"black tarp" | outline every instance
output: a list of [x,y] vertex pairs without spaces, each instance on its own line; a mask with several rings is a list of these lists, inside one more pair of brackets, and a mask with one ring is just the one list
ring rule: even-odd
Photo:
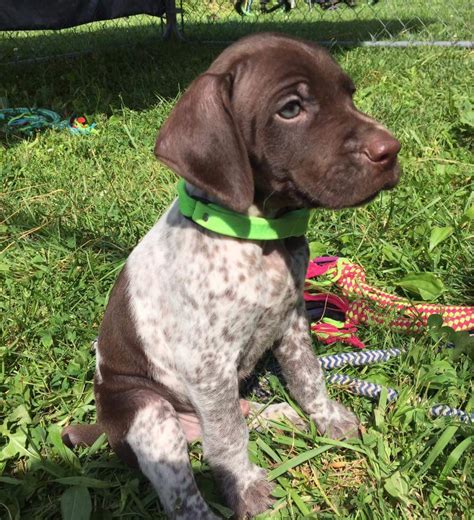
[[138,14],[145,14],[161,16],[165,13],[165,0],[0,0],[0,30],[21,30],[58,29],[71,27],[95,21],[111,19]]

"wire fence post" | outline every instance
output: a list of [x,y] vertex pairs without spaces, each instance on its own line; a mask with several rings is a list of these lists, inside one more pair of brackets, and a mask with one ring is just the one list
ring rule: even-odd
[[[180,8],[176,7],[176,0],[166,0],[166,14],[165,12],[166,28],[163,37],[166,40],[175,38],[178,39],[183,39],[184,20],[183,13],[182,5],[182,1],[180,1]],[[178,27],[177,17],[179,13],[181,16],[181,30],[179,26]]]

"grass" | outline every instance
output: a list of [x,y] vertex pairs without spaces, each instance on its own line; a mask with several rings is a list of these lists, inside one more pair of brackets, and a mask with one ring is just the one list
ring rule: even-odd
[[[152,149],[156,133],[183,89],[220,51],[219,46],[163,44],[87,55],[74,60],[0,67],[0,98],[11,106],[35,105],[53,108],[62,114],[87,113],[98,123],[99,134],[76,138],[65,131],[46,131],[26,140],[3,136],[0,146],[0,252],[0,392],[0,519],[51,519],[64,518],[156,518],[160,511],[155,492],[143,476],[124,467],[102,439],[92,448],[72,452],[60,444],[59,430],[70,421],[91,421],[95,416],[92,387],[94,360],[89,344],[95,336],[111,286],[130,251],[174,197],[175,177],[153,159]],[[313,428],[304,434],[282,424],[251,436],[250,457],[268,470],[276,483],[277,507],[261,518],[323,518],[382,519],[418,518],[467,519],[472,516],[472,428],[447,418],[432,419],[426,414],[430,406],[441,402],[472,412],[473,403],[471,358],[464,353],[443,348],[443,341],[435,331],[416,338],[399,335],[382,326],[361,330],[361,336],[370,348],[406,347],[409,352],[399,360],[344,372],[399,389],[400,397],[396,403],[372,402],[331,386],[330,393],[353,408],[367,429],[361,442],[340,443],[319,437]],[[384,122],[402,141],[401,161],[404,173],[400,186],[363,208],[335,213],[315,212],[308,237],[327,253],[348,256],[365,266],[369,280],[390,291],[400,290],[396,283],[410,272],[433,273],[445,286],[437,301],[445,303],[473,304],[473,259],[472,114],[469,109],[471,53],[461,50],[412,49],[408,50],[356,49],[333,52],[340,63],[356,80],[358,106]],[[191,451],[192,463],[203,494],[217,509],[226,513],[197,444]],[[271,376],[267,379],[277,400],[289,400],[283,384]],[[451,232],[439,245],[429,247],[438,227]],[[315,344],[316,352],[343,351],[340,345],[330,349]],[[80,504],[72,515],[70,506]]]

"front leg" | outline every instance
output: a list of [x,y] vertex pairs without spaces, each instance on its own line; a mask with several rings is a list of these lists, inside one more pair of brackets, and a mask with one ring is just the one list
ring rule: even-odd
[[202,430],[204,456],[208,461],[225,496],[229,505],[235,513],[237,518],[246,518],[248,514],[253,517],[269,508],[273,502],[270,494],[273,487],[266,479],[266,471],[250,462],[248,454],[248,431],[239,400],[237,375],[226,377],[221,374],[201,372],[199,380],[195,379],[187,384],[189,393],[200,419]]
[[355,415],[339,403],[330,399],[327,394],[322,367],[313,350],[309,331],[309,327],[303,301],[295,311],[292,317],[289,328],[282,339],[273,350],[280,365],[290,392],[304,411],[310,415],[311,419],[315,422],[320,433],[332,438],[338,439],[359,436],[359,422]]

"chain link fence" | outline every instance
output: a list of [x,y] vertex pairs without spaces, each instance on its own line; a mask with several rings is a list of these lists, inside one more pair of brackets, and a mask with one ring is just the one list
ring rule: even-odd
[[354,45],[359,44],[397,46],[422,44],[472,46],[473,10],[470,0],[252,0],[231,2],[224,0],[187,0],[183,2],[186,15],[185,34],[190,40],[209,41],[232,41],[245,34],[265,30],[283,31],[328,44]]
[[282,31],[329,45],[352,45],[397,46],[426,45],[474,47],[472,34],[474,8],[469,0],[248,0],[178,0],[168,2],[169,12],[162,17],[140,15],[92,23],[62,30],[16,31],[0,31],[0,64],[61,55],[70,55],[119,47],[153,46],[169,33],[176,33],[189,42],[206,42],[227,43],[247,34],[263,30]]
[[128,17],[96,22],[60,30],[10,31],[0,31],[0,64],[29,61],[47,58],[55,56],[72,56],[85,53],[111,49],[119,47],[146,46],[153,46],[163,39],[166,32],[166,27],[164,18],[147,15],[138,15]]

